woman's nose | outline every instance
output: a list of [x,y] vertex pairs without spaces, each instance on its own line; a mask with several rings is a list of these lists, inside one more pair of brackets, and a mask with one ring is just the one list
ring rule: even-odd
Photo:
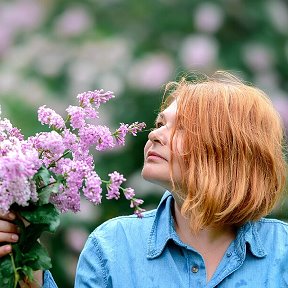
[[148,138],[151,142],[156,143],[160,143],[158,144],[164,145],[165,143],[165,141],[163,133],[161,135],[160,130],[159,132],[157,128],[156,130],[151,131],[148,136]]

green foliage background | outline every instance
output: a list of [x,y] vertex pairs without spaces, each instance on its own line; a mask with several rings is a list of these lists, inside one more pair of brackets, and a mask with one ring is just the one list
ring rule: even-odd
[[[254,83],[270,95],[288,128],[288,28],[288,3],[283,0],[216,0],[212,1],[188,0],[147,0],[143,1],[123,0],[86,0],[82,1],[30,0],[1,0],[0,7],[0,100],[3,115],[9,118],[27,136],[46,129],[37,122],[37,108],[41,105],[45,104],[63,115],[67,106],[75,103],[76,95],[80,92],[102,88],[115,91],[117,98],[104,105],[101,113],[101,123],[115,128],[119,122],[145,121],[149,128],[152,127],[163,93],[163,84],[193,70],[198,70],[209,73],[219,69],[234,71],[247,81]],[[89,233],[98,225],[107,219],[120,215],[132,213],[124,200],[105,202],[96,208],[84,202],[82,212],[76,215],[68,214],[62,216],[61,226],[56,235],[46,235],[42,241],[46,244],[52,257],[53,269],[51,270],[59,287],[73,287],[75,268],[79,254]],[[128,181],[145,201],[145,209],[155,208],[161,196],[162,190],[141,180],[140,173],[143,160],[143,149],[147,136],[147,131],[134,138],[130,137],[124,149],[95,155],[98,172],[104,179],[109,172],[116,170],[124,174]],[[275,212],[274,216],[287,220],[287,205],[285,200]]]

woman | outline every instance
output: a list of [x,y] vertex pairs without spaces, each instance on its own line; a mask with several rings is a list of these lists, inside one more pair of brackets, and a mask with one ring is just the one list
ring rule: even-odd
[[[229,73],[217,72],[210,78],[206,77],[194,82],[171,83],[167,85],[168,96],[156,120],[156,127],[149,135],[144,150],[144,164],[142,172],[144,179],[162,186],[171,192],[166,191],[157,209],[145,213],[143,218],[139,219],[134,216],[123,216],[108,221],[97,228],[89,237],[79,259],[74,287],[228,287],[288,287],[288,225],[281,221],[261,218],[270,213],[280,197],[285,185],[286,167],[283,150],[283,129],[281,121],[267,96],[260,90],[245,84]],[[0,224],[0,241],[12,242],[11,235],[17,235],[15,226],[3,220]],[[54,287],[50,275],[45,272],[44,287]],[[4,248],[9,246],[2,246],[0,254],[5,255]]]

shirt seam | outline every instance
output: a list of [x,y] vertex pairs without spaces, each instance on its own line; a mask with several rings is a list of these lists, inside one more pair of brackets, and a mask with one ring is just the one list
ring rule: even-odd
[[109,273],[106,274],[105,271],[105,266],[103,262],[103,259],[101,255],[102,255],[102,251],[100,250],[98,240],[96,238],[92,237],[91,236],[92,243],[95,248],[97,253],[96,254],[96,255],[100,261],[101,268],[101,272],[105,285],[105,287],[108,287],[108,280],[106,275]]
[[288,227],[288,223],[285,222],[280,220],[276,219],[263,218],[261,219],[257,222],[270,223],[276,224],[278,225],[285,226],[286,228]]

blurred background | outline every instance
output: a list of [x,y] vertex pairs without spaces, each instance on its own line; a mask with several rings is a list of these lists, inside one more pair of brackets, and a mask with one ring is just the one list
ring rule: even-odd
[[[114,91],[117,97],[101,107],[100,122],[112,128],[117,126],[119,122],[130,123],[136,121],[147,123],[148,128],[152,127],[162,98],[163,84],[193,70],[209,73],[217,69],[230,70],[263,89],[270,96],[288,128],[288,2],[284,0],[210,0],[147,0],[143,1],[127,0],[84,0],[80,1],[60,0],[0,0],[0,103],[2,107],[2,117],[8,117],[27,137],[44,129],[37,121],[37,107],[45,104],[64,116],[66,107],[75,104],[77,93],[101,88]],[[61,227],[55,235],[46,235],[43,239],[52,257],[53,265],[52,272],[59,287],[73,287],[76,264],[80,252],[90,232],[99,224],[112,217],[131,213],[128,202],[123,200],[111,201],[104,201],[102,205],[95,207],[83,201],[82,210],[79,214],[70,213],[62,216]],[[125,148],[103,153],[95,154],[96,169],[100,176],[105,179],[108,173],[116,170],[124,174],[127,179],[127,186],[134,187],[139,197],[145,198],[144,208],[151,209],[156,207],[163,192],[160,188],[142,180],[140,175],[143,159],[143,149],[147,136],[147,131],[136,137],[128,137]],[[284,202],[271,215],[283,219],[288,219],[287,209],[288,205]]]

